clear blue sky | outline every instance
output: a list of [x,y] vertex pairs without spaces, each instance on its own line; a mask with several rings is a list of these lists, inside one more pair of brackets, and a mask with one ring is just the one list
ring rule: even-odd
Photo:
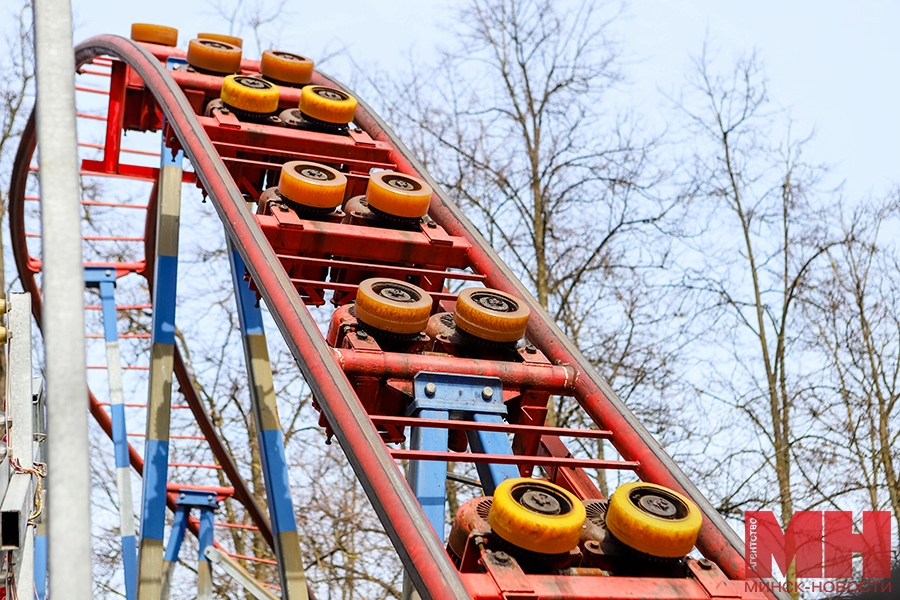
[[[758,49],[771,81],[771,93],[780,105],[790,110],[801,132],[815,127],[817,136],[808,150],[811,161],[834,164],[834,182],[847,180],[847,193],[854,196],[871,191],[880,195],[899,179],[893,170],[899,159],[900,119],[897,108],[898,82],[896,62],[900,55],[900,38],[894,30],[900,21],[900,0],[869,0],[865,3],[830,0],[731,2],[719,0],[634,0],[614,29],[632,65],[626,70],[632,86],[626,91],[628,102],[652,117],[663,103],[658,90],[674,91],[681,84],[689,55],[698,52],[708,31],[714,44],[725,54]],[[345,48],[357,63],[387,69],[408,64],[410,52],[428,58],[436,44],[447,41],[447,24],[452,22],[451,3],[416,0],[344,1],[321,3],[289,1],[278,25],[281,49],[305,53],[315,58],[327,49]],[[198,31],[225,31],[226,26],[204,0],[183,1],[167,0],[117,2],[115,11],[106,0],[73,0],[77,42],[99,32],[127,35],[132,21],[155,22],[179,27],[182,47]],[[338,58],[326,70],[345,78],[350,66]]]

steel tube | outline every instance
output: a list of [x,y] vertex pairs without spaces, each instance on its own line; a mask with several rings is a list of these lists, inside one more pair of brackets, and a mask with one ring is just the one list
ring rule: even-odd
[[92,596],[90,517],[90,484],[84,332],[83,270],[81,240],[80,189],[75,120],[74,60],[70,0],[33,0],[37,89],[37,136],[40,149],[40,179],[42,232],[54,242],[43,246],[43,291],[46,309],[43,323],[48,401],[48,458],[54,485],[50,487],[48,502],[48,530],[50,593],[52,597],[86,599]]
[[331,349],[334,355],[346,374],[353,376],[369,376],[404,379],[411,379],[420,371],[442,372],[493,377],[499,377],[504,385],[521,389],[541,390],[557,394],[570,395],[575,385],[575,370],[568,366],[532,365],[512,362],[442,356],[363,352],[349,349]]

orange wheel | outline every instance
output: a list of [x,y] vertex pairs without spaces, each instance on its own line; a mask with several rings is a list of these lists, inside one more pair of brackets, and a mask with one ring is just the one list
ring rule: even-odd
[[133,23],[131,29],[131,39],[135,41],[156,44],[173,47],[177,45],[178,29],[160,25],[141,23]]
[[366,189],[366,200],[371,208],[393,216],[407,218],[419,218],[427,214],[432,192],[432,188],[422,180],[411,176],[395,172],[386,171],[376,173],[371,175]]
[[260,73],[268,79],[293,85],[304,85],[310,83],[315,63],[310,59],[295,54],[279,51],[267,50],[263,52],[260,64]]
[[202,72],[208,72],[218,74],[240,73],[242,51],[240,47],[226,42],[198,38],[190,41],[186,57],[188,64]]
[[431,296],[419,287],[405,282],[387,278],[371,278],[360,283],[356,298],[355,310],[356,316],[362,323],[384,331],[400,334],[414,334],[424,330],[431,312],[433,301]]
[[280,194],[292,202],[306,206],[317,208],[333,208],[338,206],[342,203],[347,183],[345,175],[327,166],[308,161],[291,161],[283,165],[278,186]]
[[518,547],[541,554],[560,554],[568,552],[578,545],[586,517],[586,511],[582,502],[574,495],[561,487],[549,482],[528,478],[518,478],[505,480],[495,490],[488,516],[488,522],[493,532],[504,540]]
[[673,558],[687,555],[694,547],[704,518],[696,505],[689,499],[668,488],[650,483],[636,482],[620,485],[611,497],[606,516],[607,528],[616,538],[632,548],[652,556]]
[[260,78],[241,75],[229,75],[224,78],[220,96],[223,102],[231,108],[252,113],[264,114],[273,113],[278,110],[279,90],[277,86]]
[[483,288],[468,288],[459,293],[453,318],[458,328],[474,336],[485,340],[504,343],[517,341],[524,336],[530,314],[530,310],[524,302],[498,290]]
[[197,38],[206,39],[223,42],[233,45],[241,49],[243,42],[242,38],[223,34],[205,33],[197,34]]
[[306,116],[316,120],[328,123],[344,125],[352,121],[357,105],[357,100],[351,96],[339,90],[321,86],[305,86],[302,91],[299,103],[299,109]]

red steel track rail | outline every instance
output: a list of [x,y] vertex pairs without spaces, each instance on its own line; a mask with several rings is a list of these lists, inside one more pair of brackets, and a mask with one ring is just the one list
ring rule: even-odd
[[[347,376],[412,378],[419,371],[441,371],[499,377],[507,386],[575,397],[587,414],[602,430],[579,435],[578,431],[513,424],[497,426],[497,431],[545,431],[539,456],[454,455],[460,460],[541,464],[550,472],[574,470],[567,467],[631,468],[644,481],[660,484],[684,493],[698,505],[704,517],[696,548],[734,581],[744,578],[743,542],[557,326],[387,125],[361,99],[353,122],[388,152],[384,158],[373,157],[367,162],[423,178],[434,189],[429,216],[451,237],[446,254],[475,273],[440,272],[447,279],[475,280],[523,299],[532,310],[526,338],[552,363],[545,365],[334,349],[326,342],[298,292],[298,285],[351,293],[355,286],[291,278],[282,266],[284,260],[322,266],[331,259],[284,257],[274,250],[264,230],[278,229],[273,219],[252,214],[228,167],[238,163],[269,170],[279,165],[234,157],[235,147],[200,121],[183,88],[217,94],[222,83],[217,77],[166,70],[164,58],[184,55],[181,51],[104,34],[90,39],[76,47],[76,67],[108,55],[129,65],[160,107],[175,139],[169,141],[183,150],[193,166],[197,180],[211,200],[230,239],[242,257],[256,290],[262,296],[287,344],[420,595],[426,599],[498,598],[488,575],[459,572],[436,537],[394,459],[448,460],[449,454],[387,449],[375,423],[404,426],[416,419],[368,415]],[[643,597],[702,598],[712,595],[694,561],[688,561],[695,576],[682,581],[647,578],[549,577],[529,576],[530,591],[522,597],[555,598]],[[25,286],[35,293],[34,260],[28,257],[24,233],[15,210],[20,210],[28,167],[21,149],[13,184],[11,211],[13,246]],[[564,435],[608,438],[625,460],[595,461],[569,458],[558,436]],[[415,244],[432,252],[418,234],[386,232],[379,249],[387,254],[375,260],[389,261]],[[371,231],[350,232],[322,223],[320,239],[339,246],[343,239],[374,239]],[[310,152],[300,152],[278,141],[271,154],[290,159],[317,155],[313,137]],[[313,83],[349,90],[321,73],[315,73]],[[283,89],[282,104],[296,102],[300,90]],[[335,261],[343,267],[358,267],[353,256]],[[257,507],[254,519],[262,531],[268,525]],[[435,298],[452,302],[454,295],[437,291]],[[351,183],[360,184],[366,177],[350,172]],[[258,69],[258,62],[244,60],[244,70]],[[385,269],[403,276],[405,267],[389,266]],[[35,294],[35,316],[40,315],[40,297]],[[148,256],[152,256],[152,232],[148,232]],[[417,274],[438,275],[435,270],[418,269]],[[466,425],[441,423],[449,428],[466,429]],[[153,173],[133,170],[136,177]],[[140,460],[132,450],[132,464]],[[253,514],[253,502],[244,502]]]

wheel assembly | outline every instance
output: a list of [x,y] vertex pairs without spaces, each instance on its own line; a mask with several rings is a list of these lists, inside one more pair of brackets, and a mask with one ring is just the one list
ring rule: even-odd
[[356,298],[355,311],[357,319],[364,324],[379,330],[396,334],[415,334],[425,330],[433,304],[432,297],[419,287],[405,282],[387,278],[372,278],[364,281],[359,285]]
[[189,65],[199,72],[208,74],[219,75],[240,73],[242,51],[240,46],[221,41],[200,38],[190,40],[186,58]]
[[493,532],[508,544],[534,553],[551,555],[566,553],[578,546],[586,516],[584,505],[571,493],[557,485],[544,481],[528,478],[518,478],[504,481],[496,488],[488,517],[488,522]]
[[639,482],[620,485],[611,497],[606,517],[606,525],[610,533],[632,549],[655,557],[674,558],[685,556],[694,548],[702,522],[702,515],[694,503],[680,494],[659,485]]
[[277,111],[280,93],[277,86],[260,78],[242,75],[229,75],[224,78],[220,97],[224,104],[229,108],[239,113],[247,113],[255,115],[271,114]]
[[486,341],[505,343],[515,342],[524,336],[531,310],[520,300],[498,290],[483,288],[467,288],[458,294],[454,316],[454,320],[458,329],[475,337]]
[[278,84],[293,86],[302,86],[310,83],[313,74],[314,64],[312,60],[299,55],[280,51],[267,50],[262,53],[260,64],[260,71],[263,77]]
[[174,28],[160,25],[141,23],[133,23],[131,29],[131,39],[135,41],[162,45],[172,47],[177,46],[178,30]]
[[403,219],[418,219],[427,214],[433,189],[421,179],[404,174],[390,171],[384,171],[371,174],[367,187],[365,198],[370,208],[382,214]]
[[308,161],[291,161],[283,165],[278,186],[280,194],[289,201],[305,207],[321,209],[333,209],[342,203],[347,183],[345,175],[327,166]]
[[299,109],[304,117],[315,122],[341,126],[349,124],[353,119],[357,105],[357,100],[342,91],[322,86],[305,86],[302,91],[299,103]]
[[211,33],[202,33],[197,35],[197,38],[223,42],[237,47],[242,48],[243,41],[242,38],[228,35]]

